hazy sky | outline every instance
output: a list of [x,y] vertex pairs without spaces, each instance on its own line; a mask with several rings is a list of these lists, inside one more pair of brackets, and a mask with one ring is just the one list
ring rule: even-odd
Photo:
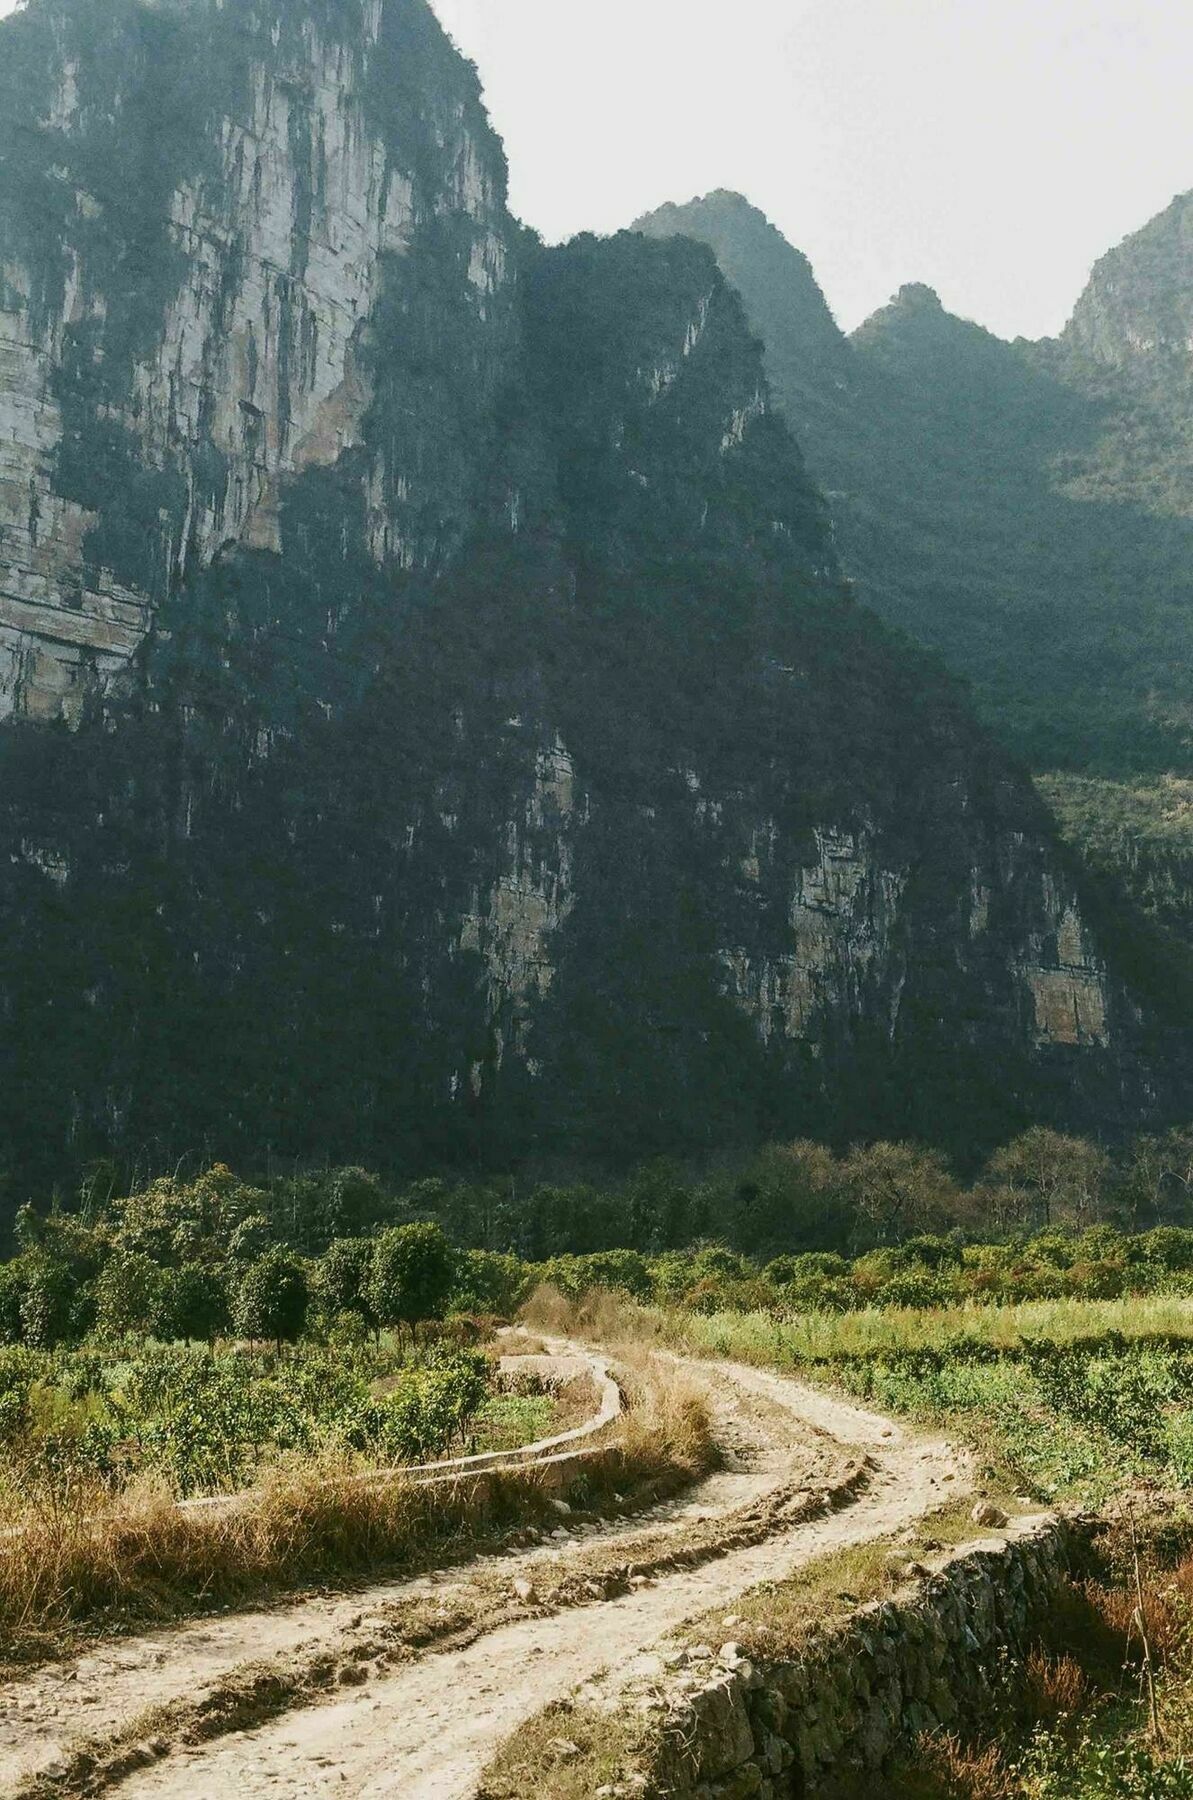
[[510,156],[514,209],[551,240],[581,229],[612,230],[666,199],[681,201],[720,185],[744,191],[809,256],[839,321],[850,328],[910,279],[931,283],[950,307],[1006,335],[1039,335],[1060,329],[1096,257],[1193,184],[1190,81],[1193,76],[1193,4],[1180,0],[433,0],[442,19],[482,72],[491,113]]
[[741,189],[808,253],[839,320],[850,328],[908,279],[930,282],[950,307],[1010,336],[1059,330],[1094,258],[1193,183],[1189,93],[1193,64],[1193,7],[1188,0],[433,0],[456,41],[479,64],[492,115],[510,154],[514,209],[552,241],[580,229],[613,230],[666,199],[682,201],[719,185]]

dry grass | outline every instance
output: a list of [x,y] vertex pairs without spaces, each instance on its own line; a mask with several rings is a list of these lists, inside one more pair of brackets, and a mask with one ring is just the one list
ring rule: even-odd
[[679,1364],[661,1361],[631,1348],[619,1352],[616,1369],[627,1407],[617,1430],[618,1448],[628,1471],[641,1477],[661,1464],[674,1476],[690,1481],[714,1468],[718,1460],[706,1388],[696,1375]]
[[399,1480],[362,1484],[356,1470],[324,1460],[276,1472],[236,1505],[180,1510],[168,1491],[145,1483],[115,1498],[101,1489],[76,1489],[65,1499],[33,1500],[0,1543],[0,1637],[12,1662],[69,1649],[80,1627],[166,1620],[263,1595],[357,1577],[367,1572],[420,1567],[452,1556],[482,1540],[549,1513],[548,1487],[534,1470],[486,1473],[430,1488]]
[[548,1347],[540,1337],[521,1334],[502,1339],[495,1352],[504,1357],[540,1356],[549,1354]]
[[1043,1723],[1054,1724],[1077,1713],[1086,1703],[1090,1694],[1090,1682],[1085,1670],[1075,1656],[1065,1653],[1052,1657],[1038,1649],[1029,1654],[1026,1665],[1027,1706],[1034,1718]]
[[145,1482],[114,1496],[99,1484],[31,1493],[0,1525],[0,1660],[13,1666],[67,1653],[93,1631],[170,1620],[287,1592],[445,1565],[506,1541],[520,1529],[559,1523],[553,1504],[562,1484],[574,1506],[594,1512],[631,1511],[676,1493],[715,1464],[716,1453],[702,1388],[686,1372],[632,1355],[623,1376],[628,1409],[579,1456],[553,1468],[539,1465],[480,1472],[430,1487],[401,1479],[361,1481],[358,1468],[324,1459],[284,1466],[234,1504],[179,1508],[168,1489]]
[[917,1743],[915,1757],[900,1771],[895,1790],[902,1800],[1011,1800],[1021,1792],[998,1744],[970,1747],[955,1735],[922,1737]]
[[639,1723],[619,1714],[610,1714],[564,1701],[553,1704],[522,1727],[485,1770],[474,1800],[524,1800],[533,1793],[540,1800],[589,1800],[605,1784],[623,1792],[630,1777],[647,1775],[656,1748],[652,1736]]
[[661,1335],[659,1314],[620,1295],[604,1290],[595,1290],[578,1300],[568,1300],[551,1284],[541,1284],[521,1309],[519,1318],[522,1323],[547,1337],[563,1337],[596,1342],[619,1353],[657,1343]]

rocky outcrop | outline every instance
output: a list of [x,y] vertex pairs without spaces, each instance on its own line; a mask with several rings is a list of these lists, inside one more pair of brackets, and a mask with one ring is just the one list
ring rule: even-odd
[[712,1666],[692,1664],[652,1693],[654,1717],[665,1706],[664,1748],[655,1761],[667,1776],[639,1791],[708,1800],[780,1800],[781,1796],[859,1791],[857,1784],[876,1777],[895,1752],[911,1752],[920,1735],[969,1730],[998,1716],[999,1682],[1024,1659],[1067,1582],[1066,1532],[1056,1522],[1035,1520],[1011,1527],[1011,1536],[961,1548],[922,1583],[860,1609],[843,1624],[813,1634],[798,1658],[757,1663],[729,1644]]
[[1186,372],[1193,357],[1193,192],[1176,196],[1168,207],[1099,260],[1064,332],[1064,345],[1106,367],[1123,368],[1142,361],[1161,361]]
[[241,1158],[320,1155],[392,1168],[517,1166],[529,1159],[615,1162],[813,1133],[991,1141],[1034,1115],[1128,1125],[1156,1093],[1131,992],[1090,920],[1030,787],[990,748],[956,689],[854,604],[840,577],[826,509],[780,416],[739,300],[703,246],[626,234],[545,251],[506,212],[504,163],[474,81],[421,0],[33,0],[0,28],[0,239],[8,384],[0,401],[0,686],[0,1119],[18,1189],[102,1156],[157,1165],[190,1150]]

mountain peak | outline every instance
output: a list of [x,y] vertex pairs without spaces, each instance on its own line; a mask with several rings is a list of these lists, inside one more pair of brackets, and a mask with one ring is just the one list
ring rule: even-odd
[[943,313],[944,309],[938,292],[929,285],[921,283],[909,283],[901,286],[892,300],[891,305],[905,310],[932,311]]
[[1064,342],[1101,363],[1119,367],[1155,357],[1188,359],[1193,353],[1193,193],[1178,194],[1165,209],[1099,260],[1064,332]]
[[752,328],[770,345],[780,333],[787,339],[793,332],[799,341],[801,358],[814,362],[839,354],[844,341],[807,257],[789,242],[766,214],[737,192],[720,188],[680,206],[670,202],[636,220],[633,229],[653,237],[687,235],[707,244],[713,251],[725,276],[743,295]]

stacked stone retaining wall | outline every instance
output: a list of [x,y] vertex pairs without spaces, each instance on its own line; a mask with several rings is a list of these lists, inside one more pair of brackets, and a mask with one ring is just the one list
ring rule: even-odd
[[655,1786],[656,1794],[706,1800],[784,1800],[832,1791],[865,1793],[865,1775],[880,1768],[895,1750],[909,1748],[920,1733],[965,1729],[992,1711],[1007,1666],[1021,1662],[1068,1578],[1069,1535],[1059,1520],[1038,1518],[1017,1523],[1004,1535],[962,1547],[917,1584],[883,1601],[863,1606],[840,1625],[814,1632],[798,1657],[761,1666],[728,1645],[696,1686],[695,1664],[678,1675],[671,1699],[665,1779]]

